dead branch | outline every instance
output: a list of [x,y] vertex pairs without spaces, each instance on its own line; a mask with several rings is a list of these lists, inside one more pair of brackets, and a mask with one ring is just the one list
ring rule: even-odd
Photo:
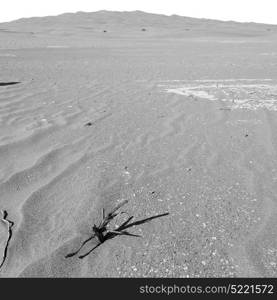
[[8,249],[10,241],[12,237],[12,227],[14,226],[14,222],[8,219],[7,220],[8,214],[6,210],[2,210],[3,218],[0,220],[3,222],[7,224],[8,224],[8,238],[5,247],[1,264],[0,265],[0,270],[4,264],[7,257]]

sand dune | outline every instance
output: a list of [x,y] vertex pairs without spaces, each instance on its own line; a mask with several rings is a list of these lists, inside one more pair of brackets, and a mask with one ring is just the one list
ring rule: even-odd
[[[277,81],[276,65],[277,27],[272,25],[228,22],[148,14],[141,12],[120,13],[103,11],[95,13],[66,14],[55,17],[23,19],[0,25],[0,209],[8,212],[8,217],[14,224],[5,262],[0,270],[0,277],[225,277],[248,276],[277,277],[277,190],[276,129]],[[130,232],[143,237],[118,236],[104,243],[84,259],[64,257],[92,234],[92,225],[100,223],[102,208],[108,211],[123,199],[129,199],[125,211],[137,220],[169,211],[169,216],[130,228]],[[3,256],[8,237],[8,225],[3,219],[0,223],[0,256]],[[98,242],[94,238],[83,251],[91,249]]]

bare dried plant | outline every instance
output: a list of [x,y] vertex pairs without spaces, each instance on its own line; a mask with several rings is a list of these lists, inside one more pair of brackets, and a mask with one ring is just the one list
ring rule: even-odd
[[139,235],[133,234],[125,230],[131,227],[139,225],[150,221],[156,218],[162,217],[170,214],[169,213],[165,213],[146,218],[142,220],[137,221],[130,223],[130,222],[135,217],[131,216],[119,226],[112,230],[108,229],[108,226],[112,220],[113,220],[120,214],[125,213],[118,210],[129,202],[128,200],[124,200],[117,205],[110,213],[106,214],[104,208],[102,211],[102,220],[99,225],[93,225],[92,230],[92,235],[82,243],[80,247],[75,251],[64,256],[67,258],[77,255],[86,244],[93,239],[96,238],[98,239],[98,244],[85,254],[78,257],[82,259],[91,253],[95,249],[103,243],[108,240],[120,235],[123,235],[135,237],[142,237]]

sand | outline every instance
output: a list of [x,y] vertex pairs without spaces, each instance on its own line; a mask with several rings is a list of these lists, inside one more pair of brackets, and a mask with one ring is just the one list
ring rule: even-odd
[[[0,23],[0,83],[21,82],[16,84],[0,86],[0,209],[7,211],[8,217],[14,224],[5,262],[0,270],[0,277],[277,277],[277,132],[277,53],[277,26],[223,22],[147,14],[140,12],[122,13],[104,12],[67,14],[56,17],[24,19],[9,23]],[[124,210],[136,220],[167,212],[168,216],[130,228],[129,232],[143,237],[118,236],[104,243],[84,259],[64,257],[80,246],[81,242],[91,235],[93,224],[100,223],[102,208],[108,211],[125,198],[129,200]],[[8,223],[0,220],[0,256],[3,256],[8,236]],[[82,253],[90,250],[98,242],[94,238]],[[122,215],[117,222],[124,220]]]

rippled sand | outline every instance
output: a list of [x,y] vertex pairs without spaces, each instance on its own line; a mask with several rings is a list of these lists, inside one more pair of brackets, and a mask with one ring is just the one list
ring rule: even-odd
[[[90,32],[83,23],[79,28],[51,27],[51,21],[36,25],[40,19],[0,25],[0,62],[0,82],[19,81],[18,85],[0,86],[0,209],[6,210],[14,225],[5,263],[0,271],[1,277],[104,277],[154,276],[175,277],[277,276],[277,130],[277,56],[264,53],[275,53],[277,38],[275,27],[268,31],[264,25],[258,28],[247,25],[243,33],[231,24],[223,26],[220,31],[188,21],[186,32],[179,23],[170,27],[172,20],[155,26],[145,22],[153,15],[133,21],[142,26],[109,26],[110,15],[107,13],[100,17],[108,22],[100,23]],[[142,238],[121,236],[107,241],[84,259],[64,258],[91,234],[92,225],[100,221],[102,209],[111,210],[121,199],[130,199],[124,210],[137,220],[168,211],[171,215],[131,228],[129,232],[142,235]],[[8,236],[8,223],[1,221],[0,226],[0,256],[2,257]],[[97,242],[93,239],[84,251],[94,246]]]

